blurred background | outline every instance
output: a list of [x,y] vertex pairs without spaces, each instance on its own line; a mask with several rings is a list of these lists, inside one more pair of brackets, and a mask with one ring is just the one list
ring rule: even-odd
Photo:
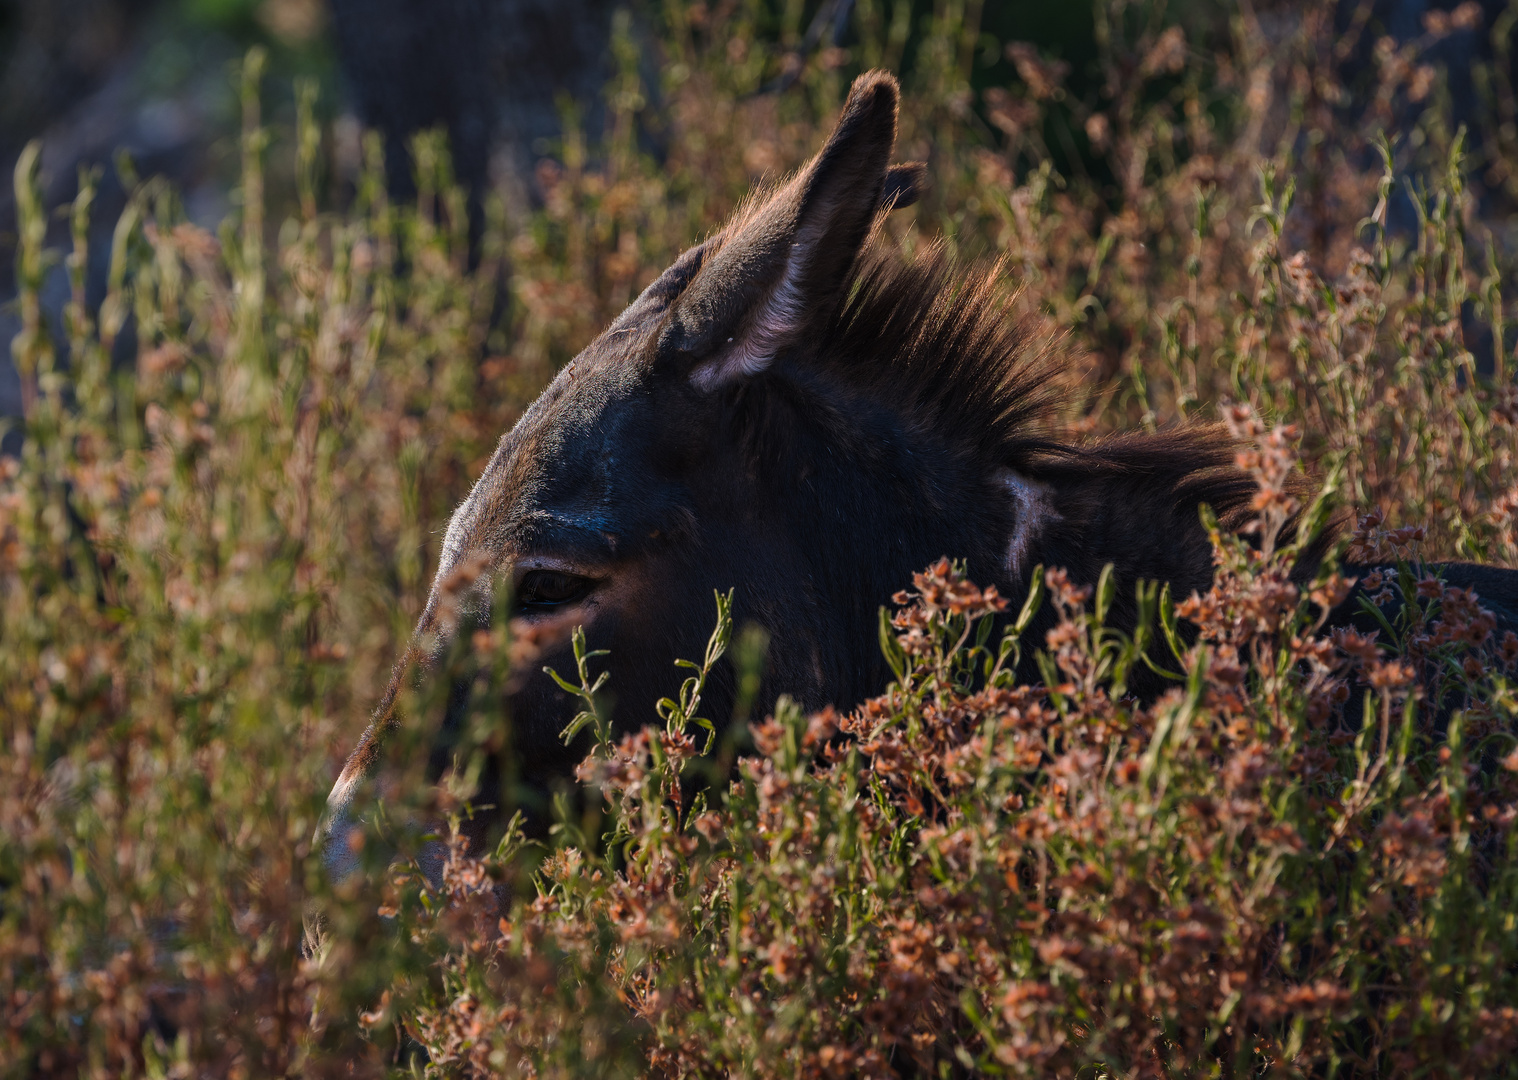
[[[602,0],[448,0],[438,3],[397,0],[6,0],[0,7],[0,153],[7,181],[0,197],[0,302],[14,298],[15,208],[9,177],[25,144],[41,139],[44,201],[51,207],[74,199],[81,167],[101,166],[94,225],[106,239],[136,180],[161,174],[180,193],[187,219],[213,230],[231,208],[228,196],[237,179],[240,119],[236,72],[248,48],[262,46],[268,55],[266,111],[274,128],[294,125],[296,84],[309,88],[330,141],[334,178],[352,183],[359,171],[359,124],[377,127],[386,135],[387,175],[395,194],[414,191],[405,138],[418,130],[438,128],[448,133],[455,167],[475,203],[488,186],[518,183],[538,156],[550,155],[562,108],[595,108],[610,69],[609,36],[614,5]],[[0,371],[0,412],[13,416],[20,408],[19,383],[7,360]],[[96,244],[90,292],[102,295],[110,244]],[[60,267],[47,288],[48,307],[59,309],[68,288]],[[0,314],[0,340],[10,341],[19,325],[13,311]]]
[[[446,132],[453,172],[468,197],[472,239],[479,239],[486,193],[498,193],[518,207],[542,204],[538,163],[562,161],[566,117],[596,145],[606,123],[606,89],[620,65],[636,68],[638,87],[656,99],[670,87],[668,37],[679,26],[717,41],[734,68],[754,68],[745,96],[803,96],[812,70],[858,69],[871,33],[887,43],[885,61],[904,74],[935,59],[918,55],[944,22],[973,24],[975,53],[953,108],[990,147],[1007,138],[1040,144],[1013,162],[1013,176],[1049,161],[1060,176],[1099,179],[1115,194],[1126,182],[1113,172],[1111,106],[1174,97],[1175,83],[1213,92],[1213,120],[1222,121],[1262,87],[1207,54],[1239,40],[1241,19],[1275,45],[1298,39],[1305,23],[1322,24],[1306,47],[1326,49],[1295,102],[1277,96],[1275,109],[1372,109],[1389,59],[1406,59],[1409,83],[1385,120],[1411,131],[1437,89],[1450,126],[1466,125],[1478,152],[1512,137],[1512,14],[1505,0],[1378,0],[1240,5],[1184,0],[1163,4],[1092,3],[797,0],[619,4],[606,0],[5,0],[0,6],[0,156],[7,180],[25,144],[40,138],[44,203],[54,207],[74,199],[80,168],[100,168],[93,227],[105,241],[134,183],[161,174],[181,196],[186,219],[212,230],[233,208],[241,125],[236,70],[250,46],[268,50],[263,116],[275,134],[294,128],[298,92],[311,95],[327,149],[325,198],[340,204],[361,172],[360,131],[383,133],[387,185],[395,198],[416,194],[408,138],[427,129]],[[0,193],[0,341],[15,336],[14,197],[7,182]],[[657,99],[636,116],[638,148],[660,158],[672,125],[656,115]],[[1482,214],[1505,215],[1507,177],[1473,173]],[[0,414],[17,415],[21,393],[13,366],[0,357]],[[1137,24],[1149,52],[1115,57],[1115,19]],[[110,243],[93,243],[88,289],[96,302],[104,290]],[[745,160],[754,179],[785,163],[759,147]],[[56,318],[68,289],[58,266],[43,293]],[[1321,152],[1310,129],[1294,131],[1300,154]],[[1400,198],[1392,213],[1412,226],[1411,204]]]

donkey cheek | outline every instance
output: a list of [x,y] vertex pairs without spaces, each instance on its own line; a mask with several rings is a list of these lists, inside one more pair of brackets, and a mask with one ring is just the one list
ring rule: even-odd
[[572,643],[576,630],[584,630],[587,651],[605,650],[610,654],[590,660],[587,669],[592,683],[603,670],[611,674],[606,693],[622,696],[624,678],[617,677],[637,647],[622,630],[638,623],[637,614],[644,598],[644,585],[638,575],[622,572],[596,589],[584,602],[566,606],[562,611],[514,619],[511,625],[517,652],[513,659],[517,674],[510,697],[512,715],[523,736],[524,763],[529,769],[543,763],[532,759],[545,752],[563,753],[558,737],[580,706],[544,670],[550,669],[572,684],[578,682],[578,666]]
[[[561,740],[561,734],[574,715],[574,701],[545,674],[540,671],[508,697],[507,708],[513,727],[515,748],[521,759],[520,763],[528,779],[543,779],[542,774],[555,771],[557,760],[568,753]],[[575,669],[572,652],[545,658],[544,666],[572,678]]]

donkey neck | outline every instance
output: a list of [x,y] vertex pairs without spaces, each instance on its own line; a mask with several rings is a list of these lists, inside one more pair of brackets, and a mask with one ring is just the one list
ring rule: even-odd
[[1028,462],[1027,472],[1048,494],[1051,511],[1031,547],[1029,562],[1066,569],[1076,583],[1095,584],[1107,565],[1112,565],[1117,585],[1115,618],[1120,625],[1136,612],[1133,588],[1140,579],[1168,582],[1176,596],[1208,588],[1213,578],[1213,548],[1199,517],[1202,504],[1210,505],[1226,529],[1242,526],[1255,488],[1251,478],[1223,464],[1232,454],[1228,442],[1204,440],[1190,433],[1128,437],[1089,450],[1074,448]]
[[814,367],[798,365],[798,369],[779,372],[737,403],[745,468],[756,479],[761,512],[787,524],[793,545],[829,605],[864,623],[868,642],[878,606],[911,583],[912,574],[943,556],[966,560],[970,573],[986,583],[1006,583],[1006,553],[1019,508],[1002,468],[985,461],[939,425],[921,423],[891,406],[816,372]]

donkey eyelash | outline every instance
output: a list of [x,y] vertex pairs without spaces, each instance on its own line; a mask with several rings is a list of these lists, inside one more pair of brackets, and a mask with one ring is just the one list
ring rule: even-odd
[[540,611],[568,605],[582,599],[593,587],[595,583],[592,579],[554,570],[536,569],[528,572],[517,587],[516,605],[519,609]]

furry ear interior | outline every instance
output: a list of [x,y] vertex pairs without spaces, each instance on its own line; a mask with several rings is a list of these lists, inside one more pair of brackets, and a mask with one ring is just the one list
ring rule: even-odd
[[779,351],[800,338],[815,321],[836,309],[851,268],[879,210],[911,204],[923,186],[925,167],[916,163],[887,168],[895,140],[899,93],[896,80],[886,72],[870,72],[856,79],[833,132],[818,155],[784,185],[728,225],[675,305],[660,338],[659,353],[690,365],[692,381],[704,390],[765,369]]

